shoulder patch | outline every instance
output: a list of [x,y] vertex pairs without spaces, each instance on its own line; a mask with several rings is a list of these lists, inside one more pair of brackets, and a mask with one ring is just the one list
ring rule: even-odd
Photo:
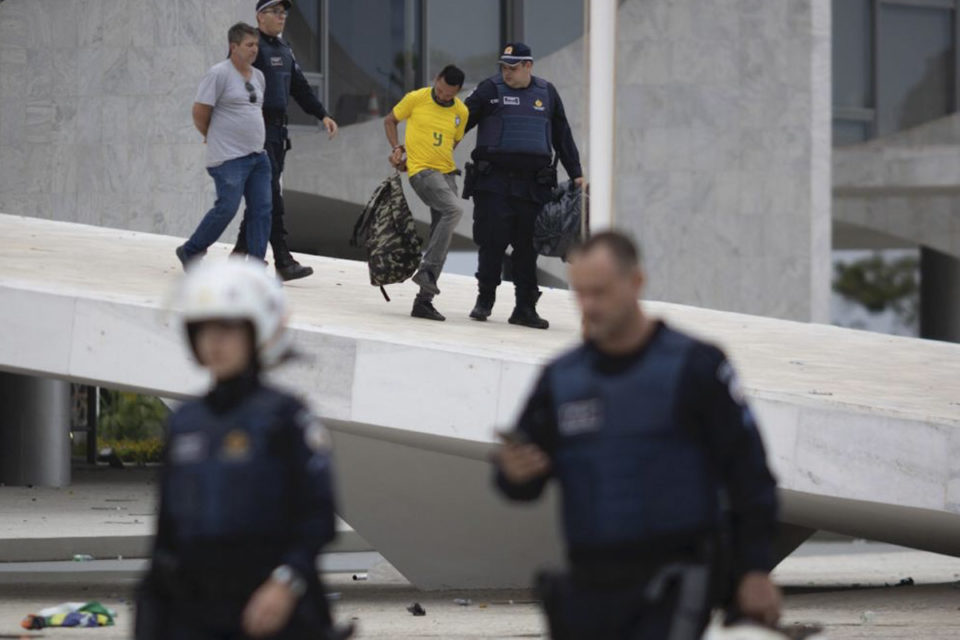
[[726,385],[731,397],[738,405],[745,405],[746,397],[743,388],[738,376],[729,361],[724,359],[718,368],[717,373],[717,379],[722,383]]
[[303,432],[304,442],[310,450],[316,453],[329,452],[332,448],[332,440],[328,430],[323,425],[318,417],[306,410],[301,410],[296,417],[296,422]]

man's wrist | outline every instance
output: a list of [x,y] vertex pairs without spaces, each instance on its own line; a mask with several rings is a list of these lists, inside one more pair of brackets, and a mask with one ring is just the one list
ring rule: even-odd
[[303,595],[306,590],[306,582],[293,568],[288,565],[280,565],[274,569],[270,576],[272,580],[288,587],[294,596],[298,598]]
[[392,146],[392,151],[395,151],[399,149],[404,150],[406,150],[405,149],[404,145],[400,144],[399,144]]

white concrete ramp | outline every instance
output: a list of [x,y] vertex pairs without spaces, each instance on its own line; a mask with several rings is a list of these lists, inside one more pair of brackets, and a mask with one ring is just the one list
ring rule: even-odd
[[[510,326],[505,322],[513,304],[506,289],[489,323],[474,323],[466,317],[475,297],[472,279],[444,275],[436,305],[449,319],[443,324],[409,318],[414,285],[393,286],[389,305],[367,281],[365,264],[302,256],[318,273],[287,287],[294,308],[293,329],[304,358],[283,370],[280,378],[303,392],[334,430],[343,518],[416,585],[427,588],[527,585],[536,565],[560,558],[551,503],[530,508],[506,506],[491,492],[488,456],[495,427],[510,423],[543,361],[577,340],[578,319],[568,292],[546,291],[540,310],[553,324],[546,333]],[[760,420],[784,499],[783,520],[960,556],[960,398],[955,390],[960,371],[960,346],[671,305],[646,303],[651,313],[725,346],[738,367]],[[180,270],[173,252],[177,238],[0,215],[0,370],[40,374],[182,398],[203,389],[205,378],[189,361],[175,322],[161,311]],[[212,250],[209,259],[223,259],[226,246]]]

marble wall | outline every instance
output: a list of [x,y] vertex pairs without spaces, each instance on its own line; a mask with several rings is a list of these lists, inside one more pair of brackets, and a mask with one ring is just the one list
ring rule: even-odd
[[236,20],[254,21],[253,1],[235,0],[7,0],[0,5],[0,212],[183,235],[189,233],[213,201],[213,182],[205,172],[203,144],[192,124],[190,111],[198,81],[207,68],[227,55],[226,31]]
[[[633,231],[643,245],[650,276],[650,298],[792,319],[828,321],[830,262],[830,155],[831,79],[830,2],[826,0],[627,0],[619,11],[616,225]],[[583,83],[571,80],[565,94],[574,93]]]

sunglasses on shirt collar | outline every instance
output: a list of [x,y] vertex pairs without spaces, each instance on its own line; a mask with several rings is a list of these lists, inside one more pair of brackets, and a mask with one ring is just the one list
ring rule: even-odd
[[249,94],[249,99],[250,103],[257,103],[257,98],[254,87],[248,80],[244,85]]

